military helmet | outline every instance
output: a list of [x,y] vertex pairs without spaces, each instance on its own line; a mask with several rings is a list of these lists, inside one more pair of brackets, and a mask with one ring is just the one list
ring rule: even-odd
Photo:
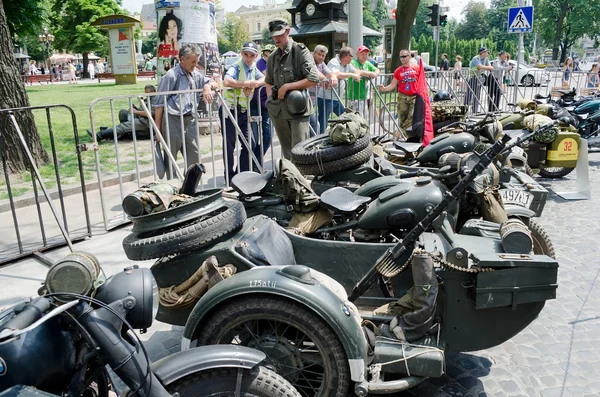
[[287,93],[286,98],[286,103],[290,112],[294,115],[301,115],[305,113],[307,109],[307,98],[305,90],[294,90]]
[[451,100],[451,96],[449,92],[444,90],[440,90],[435,93],[433,100],[435,102]]

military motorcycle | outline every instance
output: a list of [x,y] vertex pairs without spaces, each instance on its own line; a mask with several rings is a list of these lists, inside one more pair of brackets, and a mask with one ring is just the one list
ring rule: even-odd
[[105,280],[96,258],[87,253],[73,253],[51,267],[44,286],[40,290],[41,296],[11,307],[0,313],[0,397],[15,396],[27,397],[82,396],[107,397],[118,390],[118,382],[113,382],[107,370],[107,364],[127,387],[121,394],[153,397],[190,396],[243,393],[268,397],[282,396],[297,397],[298,393],[280,376],[260,364],[266,359],[265,353],[242,346],[210,346],[197,351],[186,351],[174,354],[152,363],[143,344],[133,330],[138,329],[143,333],[152,323],[158,309],[158,287],[150,270],[131,266]]
[[[185,325],[182,348],[194,352],[198,346],[234,343],[263,350],[280,374],[293,384],[303,396],[345,396],[350,392],[362,397],[368,394],[388,394],[408,389],[428,378],[440,377],[445,373],[445,353],[481,350],[503,343],[528,326],[542,310],[546,300],[556,298],[558,262],[547,256],[529,254],[521,244],[524,236],[515,229],[501,231],[495,238],[457,234],[449,224],[447,210],[462,192],[492,161],[504,148],[504,142],[497,142],[481,156],[478,163],[461,168],[462,180],[397,244],[378,244],[310,239],[287,232],[265,216],[249,218],[238,232],[201,251],[160,260],[151,268],[160,286],[179,284],[205,259],[214,256],[221,263],[232,263],[238,268],[238,273],[218,284],[204,295],[193,308],[159,308],[158,319],[173,324]],[[373,315],[373,309],[379,305],[397,302],[398,298],[418,296],[427,303],[418,310],[402,315]],[[397,326],[418,312],[425,312],[425,320],[416,322],[412,333],[407,326],[404,340],[396,336]],[[378,274],[388,278],[393,296],[387,299],[375,284]],[[391,337],[383,327],[373,339],[360,327],[390,323]],[[424,232],[433,228],[434,233]]]

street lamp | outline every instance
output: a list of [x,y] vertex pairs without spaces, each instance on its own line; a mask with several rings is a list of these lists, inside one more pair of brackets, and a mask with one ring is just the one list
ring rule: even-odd
[[47,28],[43,28],[43,34],[38,35],[38,40],[39,42],[44,44],[45,45],[44,58],[44,64],[46,65],[46,69],[49,70],[49,68],[47,62],[47,54],[49,51],[49,46],[53,43],[54,39],[54,35],[50,34]]

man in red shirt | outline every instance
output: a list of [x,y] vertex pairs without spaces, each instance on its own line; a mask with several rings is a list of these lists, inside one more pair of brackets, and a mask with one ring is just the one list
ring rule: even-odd
[[412,127],[412,122],[417,91],[417,77],[419,69],[418,65],[411,64],[411,60],[410,51],[403,49],[400,53],[401,66],[396,69],[394,73],[392,82],[388,86],[379,85],[379,91],[386,92],[392,91],[397,88],[398,92],[397,105],[398,125],[404,130]]

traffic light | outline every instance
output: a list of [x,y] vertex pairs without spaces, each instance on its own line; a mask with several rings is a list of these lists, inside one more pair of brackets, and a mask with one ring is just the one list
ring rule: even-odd
[[432,26],[438,26],[439,14],[439,4],[434,4],[428,7],[431,11],[427,16],[432,19],[426,23],[430,24]]
[[440,15],[439,18],[439,26],[443,27],[446,26],[448,21],[447,20],[448,16],[446,15]]

